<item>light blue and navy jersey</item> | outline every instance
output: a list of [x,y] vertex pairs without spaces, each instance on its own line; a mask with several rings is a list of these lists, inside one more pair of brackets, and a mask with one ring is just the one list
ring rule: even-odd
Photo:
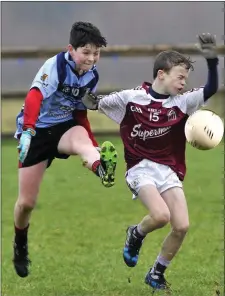
[[[96,66],[93,66],[91,70],[80,76],[74,71],[76,65],[75,64],[68,52],[62,52],[47,60],[42,67],[41,67],[33,81],[30,89],[34,88],[38,88],[41,92],[43,96],[43,100],[41,106],[40,111],[36,125],[37,128],[44,128],[73,119],[72,111],[76,110],[86,110],[86,109],[81,100],[87,90],[95,92],[99,77]],[[23,108],[16,118],[17,129],[15,137],[22,132],[23,122]]]

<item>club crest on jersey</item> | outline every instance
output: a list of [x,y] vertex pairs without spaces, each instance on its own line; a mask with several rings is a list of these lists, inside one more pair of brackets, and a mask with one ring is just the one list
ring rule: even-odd
[[47,74],[43,74],[40,79],[44,82],[47,78],[49,76]]
[[176,112],[172,109],[167,112],[168,121],[172,121],[177,119],[177,117]]

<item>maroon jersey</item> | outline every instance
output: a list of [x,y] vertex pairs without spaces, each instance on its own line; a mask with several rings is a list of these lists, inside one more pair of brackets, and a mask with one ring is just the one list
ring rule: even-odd
[[176,172],[180,179],[183,180],[186,172],[185,157],[185,152],[186,140],[184,132],[184,127],[186,120],[190,114],[194,112],[204,104],[203,88],[196,89],[187,92],[181,95],[171,96],[159,95],[145,84],[141,88],[126,90],[120,92],[116,92],[102,98],[99,103],[99,111],[103,113],[120,125],[120,133],[124,146],[124,150],[125,160],[127,164],[127,169],[129,169],[144,159],[148,159],[157,163],[167,165]]

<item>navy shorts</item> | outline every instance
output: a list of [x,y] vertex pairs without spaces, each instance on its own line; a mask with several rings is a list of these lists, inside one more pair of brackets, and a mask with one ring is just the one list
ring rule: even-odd
[[74,119],[69,121],[57,124],[51,127],[45,128],[36,128],[36,135],[31,138],[31,142],[30,147],[28,151],[27,157],[25,159],[24,163],[19,162],[19,168],[28,167],[32,166],[41,162],[45,160],[49,160],[48,161],[47,167],[49,167],[54,159],[55,158],[66,159],[70,156],[66,154],[60,154],[57,149],[60,140],[63,134],[71,128],[77,125]]

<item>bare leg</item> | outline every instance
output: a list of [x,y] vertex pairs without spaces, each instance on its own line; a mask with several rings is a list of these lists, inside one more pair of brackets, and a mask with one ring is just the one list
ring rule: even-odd
[[142,221],[136,226],[130,226],[127,230],[127,235],[125,244],[123,252],[123,256],[125,263],[130,267],[135,267],[138,261],[139,252],[142,245],[143,240],[147,233],[151,232],[164,226],[169,222],[170,218],[170,213],[168,208],[166,204],[160,195],[158,191],[154,185],[149,184],[142,187],[141,188],[138,193],[138,196],[140,200],[147,209],[149,213],[148,215],[144,217]]
[[88,169],[92,170],[92,166],[95,161],[99,161],[100,159],[100,155],[96,148],[93,146],[92,142],[89,137],[87,132],[84,127],[79,126],[75,126],[67,131],[61,138],[58,145],[58,150],[60,153],[64,153],[70,155],[79,155]]
[[102,184],[106,187],[110,187],[114,185],[115,179],[115,174],[117,159],[117,153],[112,143],[105,141],[101,147],[102,148],[100,154],[97,150],[93,145],[85,128],[79,126],[75,126],[66,132],[61,138],[58,145],[58,152],[70,155],[79,155],[83,161],[83,165],[94,172],[98,176],[101,178]]
[[146,234],[153,231],[153,230],[161,228],[166,225],[169,221],[170,219],[170,215],[169,210],[166,204],[160,195],[158,191],[155,186],[151,185],[144,185],[140,190],[138,194],[139,198],[142,203],[147,209],[149,213],[148,215],[144,217],[142,221],[139,224],[140,230],[144,233]]
[[14,220],[16,228],[22,229],[28,226],[31,212],[35,206],[39,190],[40,184],[42,180],[46,167],[48,161],[45,161],[30,167],[20,168],[19,171],[19,195],[15,205],[14,212]]
[[15,233],[14,244],[14,256],[13,261],[15,270],[20,277],[24,277],[28,276],[29,272],[29,267],[30,261],[28,258],[28,252],[27,235],[30,217],[31,213],[35,206],[39,190],[40,185],[47,165],[47,160],[38,164],[32,166],[19,169],[19,193],[18,198],[15,205],[14,212]]
[[[189,227],[189,223],[188,210],[186,201],[183,189],[178,187],[174,187],[165,191],[161,194],[168,207],[170,211],[171,218],[170,222],[172,227],[171,231],[164,241],[162,247],[161,251],[155,263],[155,267],[159,262],[163,266],[167,267],[171,261],[177,253],[181,246]],[[161,269],[165,271],[165,268]]]

